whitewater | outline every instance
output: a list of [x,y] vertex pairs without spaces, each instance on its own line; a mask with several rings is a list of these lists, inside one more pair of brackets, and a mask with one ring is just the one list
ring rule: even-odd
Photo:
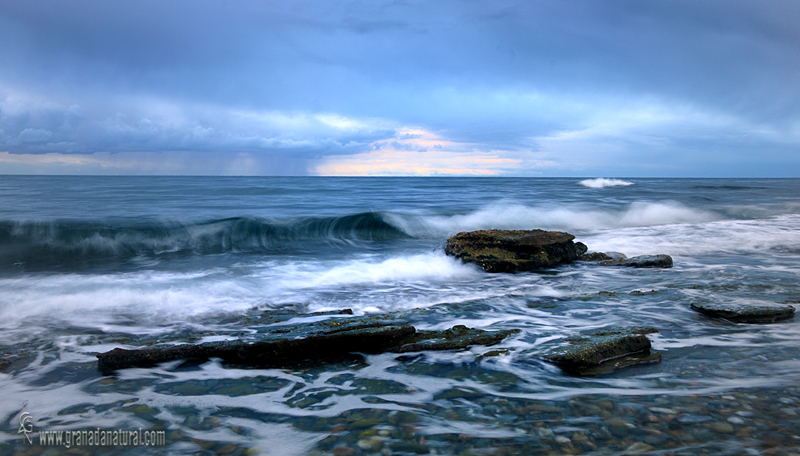
[[[228,451],[233,454],[345,454],[488,451],[537,452],[566,448],[593,454],[619,454],[638,441],[651,448],[719,455],[795,447],[797,440],[787,429],[800,423],[799,323],[740,325],[705,318],[689,309],[693,301],[800,304],[800,179],[278,178],[3,176],[0,182],[0,309],[0,413],[8,427],[0,430],[0,453],[26,450],[13,425],[24,410],[34,415],[37,428],[115,427],[167,429],[169,454]],[[203,363],[169,363],[150,369],[128,369],[109,377],[97,372],[95,353],[113,349],[249,337],[264,331],[267,316],[291,311],[295,322],[334,318],[312,313],[345,310],[359,317],[389,313],[403,316],[420,329],[445,329],[458,324],[490,330],[518,328],[523,332],[497,346],[411,356],[369,355],[354,361],[281,370],[231,367],[214,360]],[[668,270],[629,270],[578,263],[536,273],[492,275],[443,254],[446,237],[473,229],[536,229],[568,231],[592,251],[672,255],[675,266]],[[574,378],[530,356],[542,343],[589,329],[630,324],[653,326],[661,331],[650,338],[663,361],[596,378]],[[96,454],[136,452],[132,449],[106,448]]]

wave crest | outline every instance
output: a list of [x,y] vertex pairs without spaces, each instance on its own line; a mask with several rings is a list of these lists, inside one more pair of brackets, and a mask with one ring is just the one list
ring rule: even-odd
[[406,234],[384,221],[379,213],[361,213],[339,217],[303,217],[285,220],[274,220],[252,217],[239,217],[190,223],[167,221],[52,221],[0,222],[0,256],[5,262],[48,265],[68,263],[73,260],[86,260],[134,257],[140,255],[159,255],[168,253],[213,254],[232,252],[282,252],[312,249],[320,245],[350,244],[365,241],[377,241],[406,238]]
[[580,181],[578,184],[588,188],[602,188],[622,186],[631,186],[635,183],[619,179],[601,178],[596,178],[594,179],[588,179]]

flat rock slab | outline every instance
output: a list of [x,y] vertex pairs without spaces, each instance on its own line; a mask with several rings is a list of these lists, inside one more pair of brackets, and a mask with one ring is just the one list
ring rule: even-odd
[[793,318],[796,310],[792,305],[748,305],[728,304],[706,303],[692,303],[691,308],[696,311],[711,317],[722,318],[733,322],[742,323],[769,323],[786,320]]
[[245,341],[241,340],[164,346],[131,350],[116,348],[108,352],[97,354],[99,371],[107,374],[119,369],[133,367],[150,367],[163,362],[184,359],[204,360],[216,357],[231,364],[264,367],[282,367],[300,364],[311,361],[333,361],[353,353],[374,354],[388,352],[406,353],[414,351],[462,349],[474,345],[493,345],[520,330],[511,330],[491,332],[459,326],[443,331],[418,331],[412,326],[390,322],[374,322],[363,324],[337,320],[293,326],[278,326],[273,332],[262,335],[262,339],[257,341]]
[[645,255],[628,258],[624,258],[601,261],[597,264],[604,266],[622,266],[638,268],[669,268],[673,267],[673,260],[669,255],[663,254],[656,255]]
[[[648,356],[652,344],[644,334],[657,333],[657,329],[646,327],[629,328],[610,327],[581,332],[579,335],[562,340],[570,343],[549,350],[539,357],[553,363],[566,372],[581,375],[595,375],[635,364],[654,362],[660,361],[660,355]],[[644,355],[636,357],[630,356],[635,354]]]
[[585,244],[573,242],[575,236],[564,232],[536,230],[480,230],[468,232],[461,232],[447,239],[445,250],[446,254],[459,258],[465,262],[476,264],[488,272],[514,272],[536,270],[574,261],[587,250]]
[[509,336],[522,331],[518,329],[504,330],[492,332],[469,328],[463,325],[458,325],[444,331],[417,331],[411,336],[406,339],[397,347],[387,350],[398,353],[404,353],[422,351],[430,351],[464,349],[474,345],[490,346],[500,342]]

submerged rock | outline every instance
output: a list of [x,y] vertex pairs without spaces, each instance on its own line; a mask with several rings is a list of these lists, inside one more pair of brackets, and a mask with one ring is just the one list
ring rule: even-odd
[[328,361],[337,360],[352,353],[376,354],[386,352],[405,353],[415,351],[462,349],[472,345],[493,345],[520,330],[511,330],[491,332],[459,326],[443,331],[418,331],[412,326],[387,322],[373,322],[365,324],[358,324],[351,321],[333,321],[331,322],[307,323],[301,326],[277,327],[274,332],[264,335],[263,339],[255,342],[241,340],[178,345],[130,350],[117,348],[108,352],[97,354],[99,371],[107,374],[119,369],[131,367],[148,367],[164,362],[183,359],[200,359],[219,358],[228,363],[264,367],[283,367],[311,361]]
[[563,340],[570,343],[551,349],[539,357],[555,364],[563,370],[570,373],[581,375],[597,375],[635,364],[657,362],[661,360],[660,353],[650,354],[651,343],[645,334],[656,333],[657,329],[647,327],[629,328],[610,327],[581,332],[579,336]]
[[673,260],[669,255],[663,254],[659,254],[657,255],[645,255],[628,258],[623,257],[623,258],[600,261],[599,264],[603,266],[622,266],[638,268],[671,268],[673,265]]
[[585,244],[573,242],[575,236],[564,232],[536,230],[480,230],[469,232],[461,232],[449,238],[446,243],[445,252],[466,262],[476,264],[488,272],[510,272],[525,271],[546,268],[576,260],[579,256],[587,251]]
[[770,323],[778,321],[787,320],[793,318],[796,310],[792,305],[755,305],[733,304],[701,303],[692,303],[691,308],[696,311],[711,317],[722,318],[733,322],[746,323]]
[[12,363],[9,361],[4,359],[0,359],[0,372],[6,371],[4,370],[9,367],[10,367]]

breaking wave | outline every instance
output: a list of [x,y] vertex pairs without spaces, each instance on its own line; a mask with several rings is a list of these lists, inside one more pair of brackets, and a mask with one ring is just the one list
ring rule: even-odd
[[105,221],[0,221],[0,269],[22,265],[26,271],[86,265],[95,266],[95,262],[178,258],[188,256],[248,253],[272,255],[319,252],[326,249],[351,248],[367,251],[384,248],[386,242],[418,239],[430,245],[458,232],[485,229],[540,229],[565,231],[582,236],[596,234],[603,230],[652,227],[681,224],[695,224],[738,219],[737,215],[689,207],[677,202],[636,202],[622,206],[603,207],[582,205],[578,203],[567,205],[526,205],[518,202],[502,200],[468,212],[451,214],[432,213],[365,212],[336,217],[299,217],[287,219],[270,219],[254,217],[240,217],[194,222],[117,220]]
[[599,178],[594,179],[588,179],[580,181],[579,184],[585,187],[590,188],[601,188],[623,186],[631,186],[635,183],[619,179]]
[[238,217],[190,223],[167,221],[54,221],[0,222],[0,263],[49,264],[79,259],[86,260],[116,258],[130,258],[141,255],[184,254],[216,254],[234,252],[268,253],[310,249],[323,245],[339,245],[370,241],[383,241],[408,237],[405,233],[384,221],[379,213],[361,213],[340,217],[305,217],[283,220],[274,220],[252,217]]

